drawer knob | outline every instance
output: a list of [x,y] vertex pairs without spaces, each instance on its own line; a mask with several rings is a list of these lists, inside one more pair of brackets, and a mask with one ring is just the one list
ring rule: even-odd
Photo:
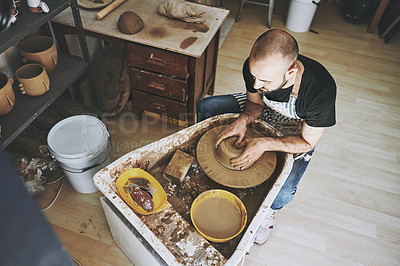
[[155,57],[153,53],[151,53],[149,58],[146,60],[148,63],[164,67],[167,66],[167,62],[166,62],[162,59]]
[[159,111],[166,112],[167,110],[166,106],[162,104],[156,103],[152,103],[150,106],[151,109]]

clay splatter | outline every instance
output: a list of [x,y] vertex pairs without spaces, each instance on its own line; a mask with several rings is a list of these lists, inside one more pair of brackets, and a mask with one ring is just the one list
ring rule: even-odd
[[187,38],[181,42],[180,47],[181,49],[185,49],[192,45],[198,38],[196,37],[189,37]]
[[167,36],[168,34],[168,32],[163,28],[159,27],[155,27],[151,29],[150,29],[149,33],[152,37],[157,38],[162,38]]
[[197,31],[205,33],[208,32],[209,28],[210,27],[206,24],[202,23],[186,23],[185,25],[185,29],[189,30],[193,30],[193,32],[197,32]]
[[86,233],[87,223],[86,222],[82,222],[80,226],[81,227],[80,230],[81,228],[80,233]]

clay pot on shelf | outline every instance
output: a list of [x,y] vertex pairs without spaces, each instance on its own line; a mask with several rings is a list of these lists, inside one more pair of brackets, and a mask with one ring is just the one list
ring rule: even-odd
[[42,95],[48,91],[50,87],[50,83],[49,78],[45,69],[42,65],[34,63],[35,64],[28,64],[21,67],[16,71],[17,80],[21,83],[19,84],[22,94],[27,94],[31,96],[38,96]]
[[0,73],[0,115],[2,115],[6,114],[12,110],[15,104],[15,96],[12,85],[14,81],[11,77],[7,77],[4,73]]
[[21,41],[18,46],[18,50],[23,58],[23,63],[38,63],[44,66],[46,70],[49,74],[53,72],[57,66],[58,58],[57,49],[54,41],[51,37],[38,35],[40,36],[31,36]]

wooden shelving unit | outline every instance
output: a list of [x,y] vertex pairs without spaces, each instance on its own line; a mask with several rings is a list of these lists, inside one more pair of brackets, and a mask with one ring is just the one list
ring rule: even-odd
[[17,81],[14,82],[14,91],[16,96],[15,105],[12,111],[5,115],[0,117],[0,124],[2,127],[0,141],[2,148],[6,147],[32,122],[86,71],[89,71],[89,80],[93,89],[93,84],[90,67],[90,59],[81,20],[78,6],[76,0],[47,0],[46,2],[51,10],[48,14],[44,13],[36,14],[29,12],[25,2],[18,9],[19,12],[17,21],[6,31],[0,34],[0,54],[33,32],[41,27],[62,11],[69,7],[72,9],[75,26],[82,52],[83,58],[78,57],[65,54],[59,52],[59,56],[58,65],[55,71],[50,75],[50,89],[45,95],[34,97],[27,95],[22,95],[18,88]]

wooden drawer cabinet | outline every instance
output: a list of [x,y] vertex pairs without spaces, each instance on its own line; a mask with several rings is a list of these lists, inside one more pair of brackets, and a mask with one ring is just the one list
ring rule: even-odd
[[219,38],[219,30],[200,57],[196,57],[135,43],[127,43],[126,48],[130,73],[131,86],[134,103],[134,110],[140,119],[143,112],[154,114],[160,118],[165,118],[169,121],[174,121],[179,120],[177,124],[189,126],[195,123],[196,106],[206,93],[212,94],[214,86]]
[[164,97],[182,102],[185,102],[187,98],[187,80],[182,80],[159,74],[147,71],[134,68],[131,68],[131,86],[137,90]]

